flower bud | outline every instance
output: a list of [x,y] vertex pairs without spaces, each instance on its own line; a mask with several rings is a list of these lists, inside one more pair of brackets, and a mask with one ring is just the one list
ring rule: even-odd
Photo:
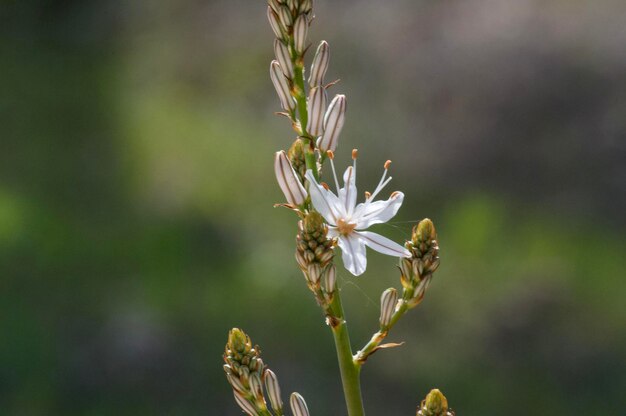
[[309,412],[305,400],[298,392],[293,392],[290,398],[290,403],[293,415],[296,416],[309,416]]
[[276,37],[276,38],[283,39],[285,33],[282,27],[277,13],[271,8],[273,7],[268,6],[267,11],[267,16],[271,27]]
[[253,404],[248,401],[242,394],[235,390],[234,391],[234,396],[235,400],[244,412],[251,416],[259,416],[259,415],[255,408]]
[[274,43],[274,50],[276,58],[279,63],[285,77],[292,79],[294,75],[293,66],[287,46],[285,46],[281,40],[275,38]]
[[241,382],[238,377],[228,374],[227,375],[227,379],[228,381],[235,390],[241,392],[246,392],[247,390],[243,384]]
[[324,152],[329,151],[335,151],[338,142],[338,138],[344,125],[346,108],[347,104],[345,95],[336,95],[330,104],[324,118],[324,135],[319,139],[317,144],[320,150]]
[[249,381],[250,391],[257,399],[261,398],[262,400],[263,396],[263,390],[262,383],[260,377],[258,373],[255,373],[250,376]]
[[295,11],[297,11],[298,4],[298,0],[286,0],[286,3],[290,10]]
[[291,12],[287,6],[286,5],[282,5],[279,10],[278,14],[282,28],[285,32],[288,32],[288,28],[292,25],[293,21],[293,18]]
[[264,378],[266,388],[269,400],[273,409],[276,410],[282,409],[283,403],[281,397],[280,389],[277,377],[274,372],[268,369],[265,373]]
[[382,328],[388,326],[395,311],[395,309],[398,298],[397,290],[394,288],[389,288],[382,293],[381,300],[381,305],[380,324]]
[[301,0],[300,7],[300,13],[305,13],[303,14],[309,13],[312,9],[312,0]]
[[301,182],[299,180],[284,151],[280,151],[276,153],[274,166],[275,170],[275,174],[279,185],[289,204],[296,206],[303,204],[307,197],[307,193]]
[[319,281],[321,273],[321,269],[318,263],[313,263],[309,265],[308,265],[307,269],[308,279],[310,283],[315,285]]
[[295,22],[293,30],[294,44],[296,51],[300,54],[302,54],[306,46],[307,37],[308,31],[308,23],[306,17],[303,15],[299,15]]
[[336,271],[335,267],[332,263],[330,266],[328,266],[323,278],[324,288],[325,292],[330,294],[334,292],[336,283]]
[[272,9],[274,12],[278,13],[279,9],[280,11],[281,1],[279,0],[268,0],[268,4]]
[[291,95],[289,86],[288,82],[283,73],[283,71],[279,63],[275,60],[271,62],[270,71],[270,76],[273,84],[280,99],[281,105],[284,110],[293,110],[295,107],[295,103]]
[[428,394],[425,399],[422,403],[419,410],[418,415],[422,416],[445,416],[450,413],[448,413],[448,403],[446,397],[437,389],[432,389]]
[[329,46],[326,41],[322,41],[319,45],[316,51],[311,67],[311,72],[308,83],[312,87],[321,86],[329,65]]
[[326,93],[324,87],[315,87],[310,90],[307,106],[308,117],[307,128],[308,133],[316,137],[322,135],[324,127],[324,113],[326,109]]

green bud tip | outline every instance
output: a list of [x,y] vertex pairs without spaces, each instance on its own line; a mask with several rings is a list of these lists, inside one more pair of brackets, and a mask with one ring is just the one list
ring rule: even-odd
[[435,240],[437,237],[435,227],[433,223],[430,219],[426,218],[419,222],[420,223],[413,228],[413,233],[412,237],[413,243],[417,245],[421,240],[421,242]]
[[425,398],[422,408],[434,416],[444,416],[448,411],[448,403],[446,398],[439,389],[432,389]]
[[304,219],[304,231],[308,233],[313,233],[317,231],[322,230],[324,226],[324,220],[322,216],[316,211],[311,211]]
[[241,353],[245,353],[249,352],[252,347],[250,339],[243,331],[238,328],[233,328],[229,333],[227,346],[229,350],[235,351]]

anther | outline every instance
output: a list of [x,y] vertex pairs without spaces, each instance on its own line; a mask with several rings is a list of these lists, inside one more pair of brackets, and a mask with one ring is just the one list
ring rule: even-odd
[[358,149],[353,149],[352,152],[352,159],[355,160],[356,160],[356,159],[358,155]]
[[391,160],[387,160],[384,165],[384,169],[389,169],[389,167],[392,162]]
[[323,187],[325,188],[323,189],[329,190],[329,187],[327,183],[323,182],[322,182],[319,184]]
[[369,199],[371,195],[371,193],[367,191],[365,191],[365,199]]
[[332,160],[334,160],[334,152],[331,150],[327,150],[326,154],[327,154],[328,157]]

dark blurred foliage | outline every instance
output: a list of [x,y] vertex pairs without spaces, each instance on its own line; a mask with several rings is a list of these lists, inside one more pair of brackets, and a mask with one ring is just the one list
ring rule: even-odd
[[[285,121],[272,115],[279,107],[267,74],[272,50],[263,1],[7,1],[0,8],[0,410],[9,415],[239,414],[223,376],[220,357],[229,327],[242,326],[263,349],[265,360],[279,376],[285,393],[296,390],[306,397],[313,415],[343,414],[342,396],[331,337],[293,261],[295,216],[271,205],[282,198],[273,178],[271,152],[288,147],[293,135]],[[407,341],[402,348],[376,354],[362,372],[368,414],[410,415],[430,387],[442,388],[459,415],[624,414],[626,379],[626,236],[626,4],[619,0],[582,1],[576,0],[318,1],[312,40],[327,39],[331,46],[331,77],[343,79],[334,90],[346,93],[351,107],[336,161],[348,163],[351,147],[360,147],[359,189],[373,186],[387,157],[393,159],[394,187],[408,194],[398,218],[378,230],[400,242],[416,220],[429,215],[439,227],[442,263],[424,303],[400,322],[389,341]],[[393,259],[371,253],[368,273],[360,278],[339,274],[356,349],[375,329],[380,291],[399,282]]]

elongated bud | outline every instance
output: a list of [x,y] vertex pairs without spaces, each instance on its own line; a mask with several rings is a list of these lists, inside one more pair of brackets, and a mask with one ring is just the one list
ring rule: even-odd
[[242,393],[248,391],[245,387],[241,382],[238,377],[227,374],[227,379],[233,388],[234,389]]
[[309,416],[308,408],[304,399],[298,392],[293,392],[290,398],[290,403],[293,415],[296,416]]
[[289,9],[286,5],[282,5],[278,13],[282,29],[286,32],[288,32],[288,29],[292,24],[293,23],[291,11]]
[[317,284],[320,278],[321,273],[321,269],[318,263],[312,263],[307,267],[308,273],[307,272],[309,281],[313,284]]
[[295,11],[297,11],[298,5],[298,0],[286,0],[286,3],[290,10]]
[[324,87],[315,87],[310,90],[309,97],[307,105],[308,115],[307,132],[315,137],[319,136],[323,133],[324,119],[324,113],[326,109],[326,93]]
[[282,409],[283,405],[280,389],[277,377],[274,372],[268,369],[265,374],[264,379],[267,392],[271,405],[274,410],[278,410]]
[[280,9],[281,3],[279,0],[268,0],[268,4],[272,9],[275,13],[278,13]]
[[334,152],[337,146],[339,136],[343,127],[345,119],[345,115],[347,104],[345,95],[336,95],[330,104],[324,118],[324,134],[318,142],[317,144],[321,151],[326,151],[330,150]]
[[396,305],[398,298],[397,290],[394,288],[389,288],[382,293],[381,300],[381,305],[380,324],[382,328],[388,326],[394,313]]
[[321,86],[329,65],[329,46],[326,41],[322,41],[319,45],[316,51],[311,67],[311,73],[309,79],[309,83],[310,87]]
[[268,6],[267,11],[267,16],[271,27],[276,37],[280,39],[284,39],[284,32],[279,19],[278,14],[271,8],[273,7]]
[[327,269],[324,276],[324,290],[328,293],[330,294],[334,292],[336,283],[336,271],[335,267],[332,263]]
[[262,383],[260,377],[258,373],[255,373],[250,376],[249,380],[250,392],[258,399],[263,400],[263,392]]
[[274,43],[274,50],[276,59],[279,63],[284,75],[289,79],[293,79],[294,73],[293,68],[293,64],[290,57],[288,49],[281,40],[275,38]]
[[253,404],[248,401],[242,394],[235,390],[233,391],[235,400],[244,412],[251,416],[257,416],[259,415],[255,408]]
[[308,23],[306,17],[303,15],[299,15],[295,22],[293,30],[294,44],[296,50],[300,55],[305,50],[308,32]]
[[274,165],[275,173],[278,183],[286,198],[289,204],[296,206],[303,204],[307,197],[307,193],[301,182],[299,180],[284,151],[278,151],[275,156],[275,161]]
[[270,76],[279,98],[281,103],[282,108],[285,110],[293,110],[295,107],[295,103],[291,95],[289,85],[286,77],[284,76],[283,71],[278,61],[274,60],[271,64],[270,69]]
[[312,0],[301,0],[300,9],[300,13],[304,13],[305,14],[311,12],[312,8]]

